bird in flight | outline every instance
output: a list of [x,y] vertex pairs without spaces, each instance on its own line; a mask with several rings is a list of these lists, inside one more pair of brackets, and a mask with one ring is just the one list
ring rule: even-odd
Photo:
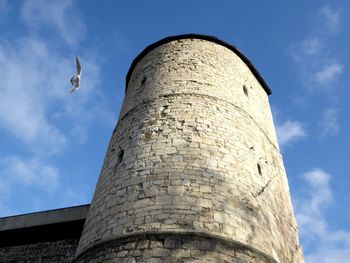
[[75,92],[76,91],[80,88],[80,81],[82,70],[82,69],[78,56],[76,56],[76,63],[77,71],[75,75],[74,74],[70,81],[73,86],[73,87],[70,92],[71,93]]

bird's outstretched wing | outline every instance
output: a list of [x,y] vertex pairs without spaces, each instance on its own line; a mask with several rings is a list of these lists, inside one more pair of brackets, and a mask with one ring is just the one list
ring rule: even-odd
[[81,75],[82,69],[78,56],[76,56],[76,61],[77,71],[77,75]]

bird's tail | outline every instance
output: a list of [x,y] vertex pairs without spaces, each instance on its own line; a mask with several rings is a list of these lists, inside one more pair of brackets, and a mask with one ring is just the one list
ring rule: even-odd
[[73,87],[70,91],[69,93],[71,94],[72,93],[76,91],[78,89],[75,87]]

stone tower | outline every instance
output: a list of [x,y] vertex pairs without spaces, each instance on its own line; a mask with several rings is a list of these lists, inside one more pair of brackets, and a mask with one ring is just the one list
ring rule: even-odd
[[126,80],[126,94],[117,126],[113,133],[74,262],[260,262],[299,263],[304,261],[299,243],[297,227],[293,213],[286,174],[277,142],[268,99],[270,89],[249,60],[235,47],[214,37],[203,35],[190,34],[165,38],[149,46],[133,61]]

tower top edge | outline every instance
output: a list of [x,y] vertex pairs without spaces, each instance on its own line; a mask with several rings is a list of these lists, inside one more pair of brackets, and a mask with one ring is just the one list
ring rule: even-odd
[[227,48],[234,52],[237,56],[241,58],[242,60],[248,67],[252,72],[268,95],[271,95],[272,91],[261,75],[257,70],[253,64],[237,47],[229,43],[214,36],[202,34],[188,33],[190,34],[175,35],[166,37],[153,43],[148,46],[133,60],[126,76],[126,86],[125,90],[126,92],[131,75],[138,62],[142,60],[142,58],[146,56],[149,52],[158,47],[173,41],[184,39],[197,39],[204,40],[218,44]]

